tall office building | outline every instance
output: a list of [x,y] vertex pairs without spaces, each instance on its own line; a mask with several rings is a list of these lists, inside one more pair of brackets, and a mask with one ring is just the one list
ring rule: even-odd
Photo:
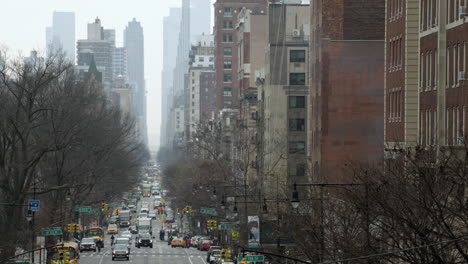
[[135,114],[138,118],[140,135],[143,141],[147,143],[147,132],[146,109],[146,96],[144,62],[144,38],[143,29],[140,23],[134,18],[128,24],[124,31],[124,47],[126,48],[127,58],[127,72],[129,84],[134,88],[134,102]]
[[172,108],[173,88],[173,77],[177,54],[177,46],[180,28],[181,12],[181,8],[171,8],[168,16],[163,18],[163,64],[161,85],[162,89],[161,116],[161,121],[160,144],[163,146],[168,143],[167,136],[167,131],[170,126],[169,119],[170,109]]
[[91,62],[89,54],[92,54],[98,70],[103,70],[103,85],[105,90],[110,90],[112,83],[113,74],[112,65],[112,45],[110,41],[104,39],[104,32],[99,18],[96,18],[95,22],[88,24],[88,38],[84,40],[78,40],[77,44],[78,64],[80,66],[90,65]]
[[103,32],[104,36],[104,40],[106,40],[110,42],[112,47],[115,47],[116,45],[116,34],[115,29],[104,29]]
[[[217,107],[218,111],[224,109],[239,109],[239,88],[236,84],[238,79],[238,52],[236,46],[238,41],[238,37],[235,31],[235,27],[238,23],[238,17],[239,11],[244,7],[257,13],[266,12],[268,0],[217,0],[214,6],[215,18],[214,25],[215,47],[215,61],[216,83],[216,93]],[[223,94],[225,90],[232,90],[229,96]],[[232,65],[228,69],[223,65]]]
[[74,63],[75,61],[75,14],[72,12],[54,12],[52,26],[46,28],[46,50],[48,54],[61,50],[65,53],[68,58]]

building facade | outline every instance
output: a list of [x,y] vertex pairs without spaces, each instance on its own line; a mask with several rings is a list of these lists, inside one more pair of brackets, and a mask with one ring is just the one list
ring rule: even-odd
[[306,180],[307,152],[306,147],[308,143],[306,125],[308,118],[309,76],[308,53],[310,6],[300,4],[270,4],[268,11],[268,26],[266,62],[264,83],[259,90],[260,97],[262,102],[262,111],[263,139],[261,156],[263,167],[261,177],[262,185],[261,189],[270,192],[265,194],[266,198],[288,195],[287,190],[277,186],[288,186],[289,183],[300,182]]
[[321,182],[343,182],[349,180],[345,178],[346,166],[352,163],[371,163],[380,162],[383,156],[383,139],[384,67],[384,53],[385,1],[381,0],[369,1],[362,0],[356,1],[335,1],[319,0],[311,2],[310,53],[310,117],[308,121],[310,143],[309,147],[311,164],[309,169],[312,181]]
[[214,93],[213,80],[208,79],[214,71],[214,42],[213,35],[202,35],[197,37],[190,53],[190,66],[188,72],[188,86],[185,93],[186,98],[185,111],[186,140],[190,141],[191,137],[204,122],[206,117],[212,115],[206,112],[202,112],[202,108],[206,110],[210,108],[210,104],[213,104],[212,96],[207,96],[208,93]]
[[101,26],[101,22],[99,18],[96,18],[95,22],[88,24],[88,38],[84,40],[77,40],[77,53],[78,57],[77,62],[78,66],[90,66],[90,53],[92,56],[95,62],[98,69],[103,70],[103,86],[106,91],[110,91],[112,84],[113,73],[112,66],[112,43],[109,41],[104,39],[103,27]]
[[[214,19],[215,57],[216,91],[217,110],[226,109],[239,109],[239,87],[237,86],[238,74],[238,51],[236,47],[238,40],[238,36],[234,27],[238,24],[238,13],[244,8],[251,10],[255,13],[266,13],[267,5],[267,0],[217,0],[214,5]],[[224,91],[232,91],[225,94]]]

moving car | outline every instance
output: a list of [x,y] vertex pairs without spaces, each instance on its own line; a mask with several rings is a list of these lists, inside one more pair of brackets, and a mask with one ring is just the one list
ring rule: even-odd
[[119,238],[116,238],[114,242],[114,246],[121,245],[125,245],[130,253],[131,241],[127,238],[121,237],[117,237]]
[[137,234],[138,232],[137,227],[134,225],[130,226],[128,229],[131,233],[132,234]]
[[135,245],[138,248],[143,247],[141,246],[153,248],[153,241],[151,235],[148,233],[141,233],[143,234],[139,234],[136,240]]
[[80,251],[92,251],[96,252],[97,250],[96,243],[94,239],[92,238],[84,238],[81,240],[80,247]]
[[185,240],[183,238],[179,237],[174,237],[171,242],[171,246],[172,248],[177,247],[185,247],[186,245]]
[[111,224],[108,226],[107,233],[110,234],[118,234],[118,228],[116,224]]
[[126,260],[130,260],[129,259],[130,252],[126,246],[127,245],[119,244],[117,245],[115,245],[112,251],[112,259],[113,261],[118,258],[125,258]]
[[148,214],[148,218],[156,219],[156,213],[154,212],[149,212]]
[[128,238],[131,242],[132,238],[132,236],[131,232],[127,230],[128,231],[124,231],[118,236],[121,237]]

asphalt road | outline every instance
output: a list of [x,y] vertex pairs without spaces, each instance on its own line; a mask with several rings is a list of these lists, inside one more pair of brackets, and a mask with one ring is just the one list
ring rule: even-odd
[[[159,230],[161,226],[161,223],[158,216],[156,220],[153,220],[153,234],[156,238],[153,241],[153,248],[135,248],[135,236],[134,234],[130,254],[130,260],[114,260],[117,261],[123,261],[127,263],[150,264],[154,263],[175,264],[206,264],[206,251],[199,251],[194,248],[171,248],[166,241],[159,241]],[[112,250],[110,244],[110,239],[111,235],[105,235],[105,247],[99,252],[81,252],[79,264],[98,264],[115,263],[112,260]],[[152,209],[152,198],[143,198],[142,201],[149,201]],[[141,206],[141,200],[138,206],[139,210]],[[123,228],[120,232],[127,229]],[[137,219],[135,215],[133,219]],[[118,234],[113,236],[118,237]]]

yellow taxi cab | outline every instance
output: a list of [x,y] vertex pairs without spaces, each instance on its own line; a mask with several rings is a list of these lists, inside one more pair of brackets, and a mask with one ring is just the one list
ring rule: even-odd
[[174,237],[171,242],[171,246],[172,248],[177,247],[186,247],[186,242],[183,238],[179,237]]
[[110,234],[118,234],[118,228],[116,224],[111,224],[108,226],[107,233]]

